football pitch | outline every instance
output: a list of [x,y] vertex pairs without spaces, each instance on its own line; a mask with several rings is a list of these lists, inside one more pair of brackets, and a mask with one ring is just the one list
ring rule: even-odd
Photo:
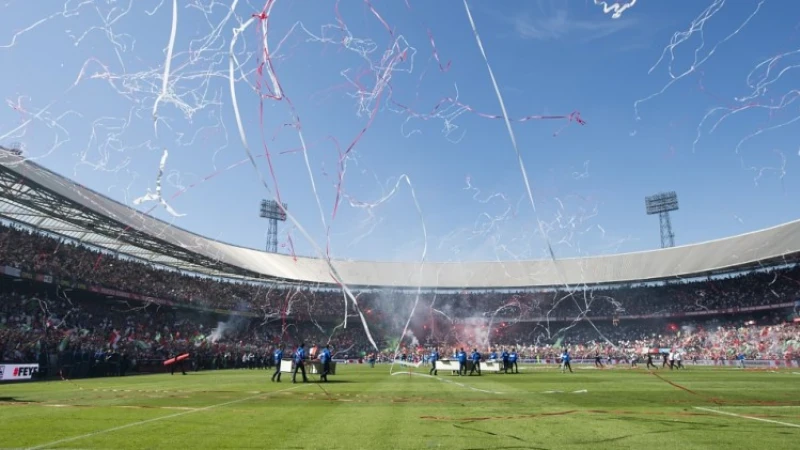
[[395,374],[389,375],[389,366],[340,365],[329,383],[320,384],[312,374],[308,384],[293,384],[285,373],[281,383],[270,383],[271,372],[262,370],[236,370],[140,376],[0,385],[0,448],[144,448],[417,449],[440,448],[475,449],[565,449],[676,448],[687,449],[737,448],[795,449],[800,441],[800,373],[796,370],[764,371],[692,367],[684,371],[659,370],[654,374],[642,369],[594,369],[575,367],[575,374],[561,374],[557,368],[523,366],[520,374],[457,377],[447,374],[428,378],[426,369],[394,366]]

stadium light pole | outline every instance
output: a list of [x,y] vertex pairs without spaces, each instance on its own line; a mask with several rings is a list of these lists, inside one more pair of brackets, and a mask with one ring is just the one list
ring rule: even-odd
[[675,211],[679,209],[677,194],[673,191],[668,192],[664,192],[645,197],[646,211],[647,215],[653,215],[658,214],[660,221],[661,248],[665,248],[674,247],[674,234],[672,230],[670,215],[670,211]]
[[266,252],[277,253],[277,245],[278,221],[286,222],[286,216],[287,204],[285,203],[280,204],[273,200],[261,200],[260,217],[269,220],[266,247]]

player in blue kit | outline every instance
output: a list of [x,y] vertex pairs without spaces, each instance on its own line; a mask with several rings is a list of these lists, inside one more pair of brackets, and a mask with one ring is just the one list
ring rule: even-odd
[[571,358],[568,351],[564,350],[561,356],[562,373],[564,373],[568,369],[570,373],[573,373],[570,362]]
[[471,359],[473,363],[472,370],[471,368],[469,375],[471,376],[477,369],[477,372],[479,376],[481,375],[480,362],[482,358],[480,353],[476,350],[478,349],[473,349],[473,351],[471,355]]
[[506,374],[508,373],[509,365],[509,353],[504,349],[503,349],[501,354],[502,362],[502,369]]
[[457,358],[459,363],[459,370],[458,372],[459,376],[465,376],[467,375],[466,364],[467,360],[467,356],[462,347],[458,352],[457,354]]
[[280,370],[281,363],[283,356],[283,348],[282,346],[278,348],[277,347],[273,355],[273,361],[275,365],[275,371],[271,378],[272,382],[280,382],[281,371]]
[[295,352],[293,358],[295,367],[293,371],[292,382],[296,384],[296,378],[298,371],[301,371],[303,380],[303,384],[304,383],[308,382],[305,369],[304,363],[306,356],[304,346],[302,342]]
[[327,377],[330,372],[331,362],[332,357],[328,344],[322,351],[319,357],[320,361],[322,364],[322,373],[320,377],[320,381],[326,382],[328,381]]
[[430,360],[432,366],[430,370],[429,375],[437,376],[438,375],[438,371],[436,366],[437,362],[439,359],[439,354],[438,349],[434,349],[430,356],[429,360]]
[[509,355],[509,368],[511,369],[512,373],[517,373],[518,375],[518,364],[517,366],[518,355],[515,349],[512,349],[512,350]]

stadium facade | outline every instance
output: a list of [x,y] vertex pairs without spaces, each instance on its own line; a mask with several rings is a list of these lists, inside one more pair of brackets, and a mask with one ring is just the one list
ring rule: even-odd
[[[122,204],[10,152],[0,150],[0,217],[101,248],[184,270],[218,276],[328,285],[335,284],[328,262],[324,259],[274,254],[217,241],[174,226]],[[419,263],[334,260],[332,264],[343,281],[356,287],[417,287],[445,289],[502,289],[631,283],[707,275],[794,262],[800,254],[800,219],[770,228],[736,236],[684,246],[649,251],[580,258],[561,259],[555,262],[548,260],[476,262],[433,262]]]

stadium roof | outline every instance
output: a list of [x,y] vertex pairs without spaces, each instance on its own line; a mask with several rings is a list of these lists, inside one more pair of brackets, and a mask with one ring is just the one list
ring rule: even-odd
[[[221,242],[192,233],[147,215],[91,190],[8,151],[0,151],[0,216],[90,244],[158,263],[211,275],[271,279],[319,284],[335,284],[328,263],[322,259],[274,254]],[[472,262],[384,262],[335,260],[331,263],[346,284],[353,286],[451,288],[455,289],[545,287],[564,285],[623,283],[693,276],[763,264],[787,262],[800,255],[800,220],[771,228],[732,237],[685,246],[641,252],[559,260]]]

